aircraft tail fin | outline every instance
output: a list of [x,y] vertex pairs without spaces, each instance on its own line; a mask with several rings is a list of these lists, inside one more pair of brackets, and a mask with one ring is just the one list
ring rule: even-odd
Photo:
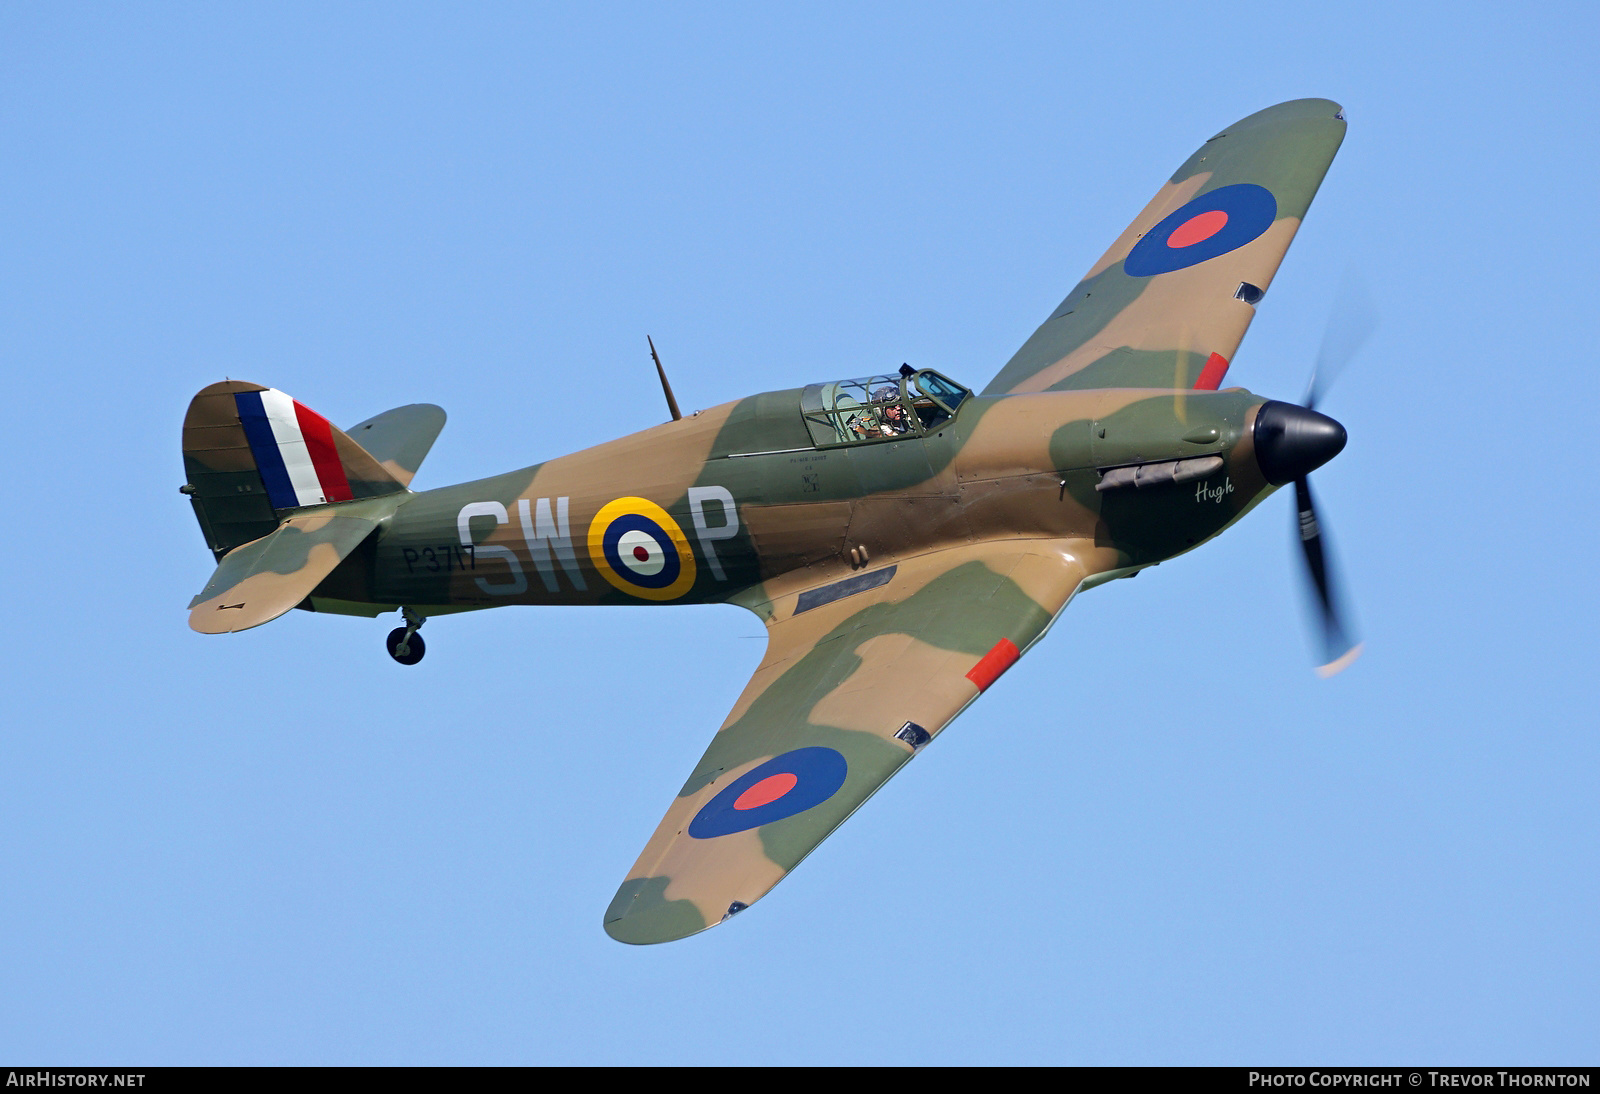
[[184,422],[182,444],[189,495],[206,540],[218,560],[234,548],[272,534],[289,514],[304,507],[361,500],[405,492],[410,475],[397,476],[353,439],[316,413],[283,392],[246,382],[228,381],[204,388],[191,402]]

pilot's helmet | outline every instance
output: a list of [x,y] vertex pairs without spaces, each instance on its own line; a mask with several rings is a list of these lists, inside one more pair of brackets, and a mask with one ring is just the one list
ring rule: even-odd
[[886,402],[897,400],[899,395],[898,387],[892,385],[885,385],[872,392],[872,402]]

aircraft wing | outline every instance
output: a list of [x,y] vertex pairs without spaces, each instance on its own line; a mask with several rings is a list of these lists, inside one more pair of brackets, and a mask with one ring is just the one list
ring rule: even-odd
[[985,395],[1108,387],[1217,388],[1311,201],[1344,137],[1346,126],[1339,104],[1324,99],[1301,99],[1254,113],[1210,139],[1193,154],[983,391]]
[[1112,564],[1109,553],[1079,539],[977,544],[939,551],[812,588],[775,589],[772,582],[748,606],[766,618],[770,640],[764,659],[604,914],[604,929],[619,941],[641,944],[675,940],[714,925],[763,896],[1040,637],[1086,576]]

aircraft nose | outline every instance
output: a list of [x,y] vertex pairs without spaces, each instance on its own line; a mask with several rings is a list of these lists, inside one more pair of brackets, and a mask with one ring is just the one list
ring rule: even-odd
[[1254,443],[1257,462],[1267,480],[1274,485],[1282,485],[1304,477],[1333,458],[1346,446],[1347,434],[1343,426],[1335,420],[1318,412],[1280,401],[1268,401],[1258,411],[1254,427]]

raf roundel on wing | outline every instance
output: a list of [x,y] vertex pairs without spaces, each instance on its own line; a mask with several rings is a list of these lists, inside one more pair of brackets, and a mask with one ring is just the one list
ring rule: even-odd
[[844,784],[849,767],[843,755],[832,748],[813,746],[790,751],[766,761],[732,782],[703,806],[690,822],[688,833],[692,838],[705,839],[744,831],[798,814],[831,798]]
[[1136,243],[1124,261],[1124,272],[1130,276],[1145,277],[1180,270],[1222,255],[1250,243],[1264,233],[1276,219],[1277,203],[1272,193],[1258,184],[1240,183],[1217,188],[1188,202],[1162,220]]

